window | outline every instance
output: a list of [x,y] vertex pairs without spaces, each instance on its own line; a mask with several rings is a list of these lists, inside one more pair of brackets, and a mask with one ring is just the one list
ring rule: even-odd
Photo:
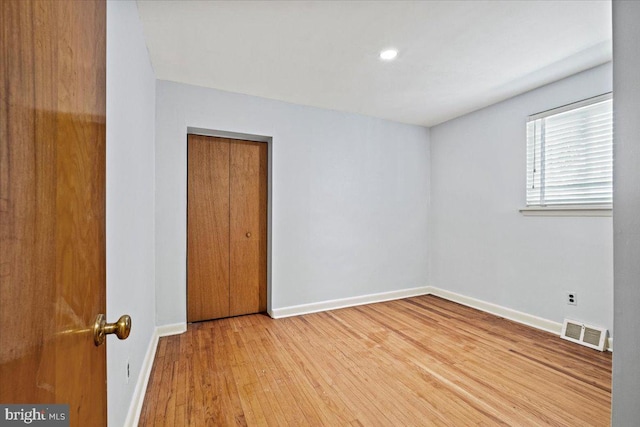
[[610,93],[530,116],[527,122],[527,154],[526,201],[527,207],[588,209],[611,208],[612,200],[612,98]]

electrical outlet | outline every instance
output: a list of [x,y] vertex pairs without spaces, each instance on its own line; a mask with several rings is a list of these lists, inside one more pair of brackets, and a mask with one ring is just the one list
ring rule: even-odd
[[577,305],[577,293],[575,292],[567,292],[566,295],[566,301],[568,305]]
[[126,384],[130,383],[129,382],[130,376],[130,363],[128,358],[127,357],[126,366]]

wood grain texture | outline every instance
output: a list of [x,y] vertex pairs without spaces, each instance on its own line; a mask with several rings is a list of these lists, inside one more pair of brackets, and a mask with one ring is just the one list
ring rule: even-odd
[[236,140],[231,142],[230,149],[230,289],[229,314],[232,316],[259,312],[266,309],[266,171],[267,145],[263,143]]
[[260,211],[259,234],[259,278],[259,301],[258,312],[263,313],[267,311],[267,298],[268,276],[267,266],[268,260],[268,147],[267,143],[262,143],[259,148],[260,149],[259,192],[259,207]]
[[0,399],[2,403],[70,403],[71,425],[106,425],[106,348],[94,346],[89,328],[98,313],[105,313],[105,120],[106,4],[102,1],[7,1],[0,4],[2,28],[0,64],[1,93],[0,108],[0,250],[2,254],[0,299]]
[[229,236],[230,188],[229,176],[230,144],[228,139],[192,135],[188,135],[188,233],[187,264],[188,311],[187,320],[191,322],[225,317],[229,316]]
[[524,426],[607,426],[610,420],[611,376],[611,354],[598,352],[563,340],[556,336],[432,296],[423,296],[408,299],[275,320],[263,315],[237,317],[190,325],[185,334],[160,339],[140,422],[140,426],[267,425],[271,426],[328,425],[419,425],[442,426],[493,425]]
[[266,311],[267,260],[267,144],[206,136],[188,135],[188,321],[192,322]]

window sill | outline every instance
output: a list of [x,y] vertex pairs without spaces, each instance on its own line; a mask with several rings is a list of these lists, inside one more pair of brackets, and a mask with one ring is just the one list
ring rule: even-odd
[[525,216],[553,216],[560,217],[558,216],[566,217],[564,216],[573,217],[612,217],[612,207],[577,206],[565,207],[566,206],[546,207],[541,206],[539,207],[531,207],[528,207],[519,209],[520,213]]

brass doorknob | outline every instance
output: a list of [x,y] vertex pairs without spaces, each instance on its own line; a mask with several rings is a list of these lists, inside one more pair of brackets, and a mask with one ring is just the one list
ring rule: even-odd
[[250,238],[251,236],[251,232],[247,232],[246,235],[247,238]]
[[97,347],[103,344],[105,340],[105,336],[109,334],[115,334],[120,340],[124,340],[129,336],[131,328],[131,317],[128,315],[124,315],[119,318],[117,322],[113,323],[107,323],[105,314],[98,314],[94,323],[93,330],[94,338],[94,342]]

